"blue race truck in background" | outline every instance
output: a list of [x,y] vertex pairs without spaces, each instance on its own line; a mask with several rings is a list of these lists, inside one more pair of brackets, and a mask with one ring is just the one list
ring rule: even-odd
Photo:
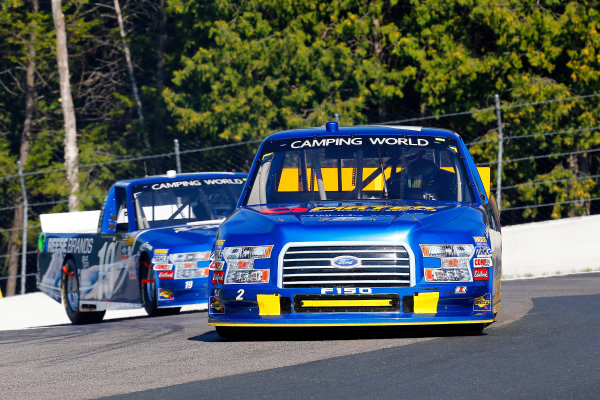
[[236,210],[218,229],[215,249],[211,257],[210,278],[209,322],[221,336],[236,336],[242,327],[464,324],[468,331],[479,332],[493,321],[501,305],[501,232],[497,208],[489,193],[489,167],[479,172],[460,135],[447,130],[416,127],[382,126],[339,127],[337,122],[328,122],[325,127],[281,132],[267,137],[260,146]]
[[69,319],[75,324],[101,321],[107,309],[137,308],[143,306],[150,316],[178,312],[182,305],[207,302],[209,255],[214,245],[215,233],[222,220],[234,210],[246,178],[246,174],[221,172],[176,174],[171,170],[166,175],[119,181],[110,188],[101,211],[44,214],[40,216],[42,229],[39,239],[37,287],[57,301],[62,301]]

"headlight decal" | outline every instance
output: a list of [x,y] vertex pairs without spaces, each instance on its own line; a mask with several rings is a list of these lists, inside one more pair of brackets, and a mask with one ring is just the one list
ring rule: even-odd
[[440,267],[434,268],[424,268],[424,278],[426,282],[472,282],[473,278],[470,266],[470,262],[475,252],[475,247],[471,244],[419,244],[424,258],[432,258],[440,260]]
[[211,267],[216,270],[221,270],[225,264],[227,268],[224,279],[224,284],[255,284],[268,283],[270,279],[270,270],[265,268],[255,269],[254,261],[258,259],[269,259],[271,256],[273,245],[261,245],[257,246],[227,247],[213,253]]
[[202,265],[201,263],[208,261],[211,253],[209,250],[204,252],[175,253],[168,255],[169,266],[169,270],[175,269],[172,279],[185,279],[202,278],[208,276],[208,269],[206,265]]

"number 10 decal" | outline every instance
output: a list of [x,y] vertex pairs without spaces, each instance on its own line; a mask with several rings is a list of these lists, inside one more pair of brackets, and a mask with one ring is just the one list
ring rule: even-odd
[[[105,242],[102,246],[98,253],[99,265],[99,273],[98,300],[109,299],[113,296],[114,282],[114,275],[112,272],[114,262],[117,243],[114,241],[110,243]],[[106,278],[108,274],[108,283]]]

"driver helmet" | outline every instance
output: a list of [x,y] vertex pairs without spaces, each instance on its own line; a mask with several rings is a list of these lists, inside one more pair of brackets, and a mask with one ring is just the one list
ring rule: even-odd
[[436,164],[431,161],[420,158],[408,164],[407,171],[407,178],[408,188],[413,189],[417,189],[425,191],[433,190],[437,189],[437,178],[439,169]]

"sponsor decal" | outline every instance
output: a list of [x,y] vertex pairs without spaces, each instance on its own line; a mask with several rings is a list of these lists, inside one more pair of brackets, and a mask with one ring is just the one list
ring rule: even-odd
[[158,271],[169,271],[173,269],[173,264],[155,264],[153,268],[153,270]]
[[465,286],[457,286],[455,289],[455,294],[465,294],[467,291],[467,287]]
[[482,296],[474,299],[474,303],[473,308],[474,311],[489,311],[491,308],[491,296],[489,293]]
[[476,267],[491,267],[492,265],[492,259],[490,258],[474,258],[473,261],[473,266]]
[[260,213],[267,214],[273,214],[292,213],[297,213],[304,212],[308,211],[308,209],[303,207],[276,207],[278,208],[273,208],[262,210],[261,209]]
[[490,257],[492,256],[492,252],[490,247],[486,246],[477,246],[475,250],[475,256],[478,257]]
[[216,241],[215,245],[217,249],[218,249],[222,248],[225,242],[225,240],[216,240]]
[[485,237],[473,237],[474,240],[476,244],[487,244],[487,238]]
[[224,305],[213,297],[211,297],[210,300],[210,308],[211,312],[222,313],[224,312]]
[[38,250],[41,252],[43,252],[46,244],[46,236],[44,232],[41,232],[38,238]]
[[224,264],[223,262],[219,261],[211,261],[209,265],[209,270],[220,270],[223,268]]
[[352,256],[338,256],[331,260],[330,263],[334,268],[343,269],[349,269],[357,267],[361,265],[361,261],[359,258]]
[[368,143],[372,145],[381,145],[392,146],[396,145],[407,146],[429,146],[429,140],[422,138],[390,137],[371,137],[367,138],[357,137],[338,137],[336,138],[306,139],[302,140],[298,140],[291,143],[291,148],[296,149],[320,147],[339,146],[360,146],[364,143]]
[[223,284],[224,282],[224,271],[214,271],[212,277],[212,283],[219,284]]
[[151,262],[154,264],[163,264],[168,263],[168,256],[164,255],[160,255],[156,256],[156,255],[152,258]]
[[158,299],[161,301],[170,301],[174,300],[174,295],[172,291],[170,290],[159,288],[159,292]]
[[49,238],[47,245],[47,252],[52,253],[58,253],[89,254],[91,253],[93,244],[93,238]]
[[474,268],[473,270],[474,280],[489,280],[489,272],[488,268]]
[[178,269],[175,276],[175,279],[185,279],[200,278],[208,276],[209,270],[208,268],[194,268],[192,269]]
[[339,207],[331,206],[316,207],[310,210],[310,212],[327,211],[436,211],[437,207],[425,206],[391,206],[387,205],[381,206],[370,206],[340,206]]
[[321,288],[321,294],[371,294],[373,289],[369,288],[352,288],[347,287],[343,288]]
[[158,278],[161,279],[174,279],[174,271],[170,270],[172,271],[159,271],[158,274]]
[[168,249],[155,249],[154,252],[155,256],[157,254],[166,254],[168,253]]
[[232,184],[243,184],[244,180],[236,178],[232,179],[228,178],[222,178],[220,179],[203,179],[204,184],[209,185],[213,185]]
[[185,181],[169,182],[153,184],[151,187],[154,190],[170,189],[174,188],[196,186],[201,186],[202,184],[200,181],[196,180],[188,180],[190,181]]

